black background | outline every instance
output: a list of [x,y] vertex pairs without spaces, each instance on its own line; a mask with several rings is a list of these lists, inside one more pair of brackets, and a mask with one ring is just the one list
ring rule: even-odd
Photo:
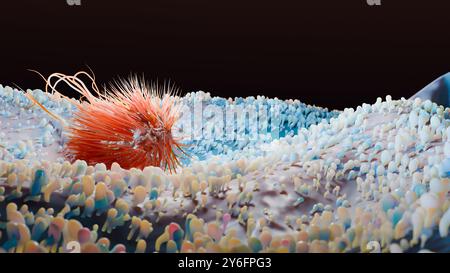
[[[448,254],[444,253],[436,253],[431,255],[417,254],[360,254],[356,253],[348,254],[298,254],[292,253],[278,254],[274,253],[266,254],[221,254],[215,253],[181,254],[148,253],[142,254],[74,254],[55,253],[51,254],[34,254],[20,255],[4,254],[4,259],[8,259],[8,263],[28,272],[34,272],[38,268],[44,267],[51,269],[57,268],[66,272],[68,267],[82,273],[87,272],[146,272],[243,272],[247,273],[256,272],[296,272],[300,271],[311,272],[350,272],[348,273],[367,271],[384,273],[388,271],[387,267],[394,272],[425,272],[430,269],[430,265],[445,265]],[[268,268],[248,267],[221,267],[224,258],[230,259],[241,258],[259,258],[270,258],[272,266]],[[204,268],[178,268],[179,260],[187,258],[195,260],[204,259],[212,259],[219,262],[219,267],[215,265],[208,271]]]
[[373,103],[377,97],[392,94],[394,98],[408,97],[442,74],[450,71],[450,8],[447,0],[414,1],[410,0],[382,0],[382,6],[368,6],[365,0],[297,0],[293,1],[217,0],[81,0],[81,6],[68,6],[65,0],[2,0],[0,6],[0,83],[4,85],[16,84],[23,88],[43,88],[44,81],[26,69],[35,69],[47,76],[55,71],[70,74],[90,66],[94,71],[100,84],[106,83],[118,76],[125,77],[131,72],[145,75],[148,80],[172,80],[185,92],[199,90],[209,91],[214,95],[228,97],[258,95],[283,98],[297,98],[306,103],[335,108],[354,107],[364,102]]

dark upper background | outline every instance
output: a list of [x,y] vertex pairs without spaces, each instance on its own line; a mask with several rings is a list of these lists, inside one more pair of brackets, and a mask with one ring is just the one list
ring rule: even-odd
[[307,103],[334,108],[354,107],[364,102],[374,102],[377,97],[392,94],[394,98],[408,97],[442,74],[450,71],[450,25],[448,0],[442,1],[383,0],[380,7],[367,6],[366,0],[327,1],[323,0],[268,1],[240,0],[124,0],[120,1],[82,0],[79,7],[68,6],[65,0],[42,0],[38,1],[11,0],[0,3],[0,83],[6,85],[17,84],[24,88],[43,88],[43,82],[37,75],[25,70],[31,68],[48,75],[53,72],[73,73],[89,65],[96,74],[98,83],[103,84],[118,76],[127,76],[130,72],[143,73],[147,79],[172,79],[184,92],[199,90],[209,91],[214,95],[228,97],[258,95],[283,98],[297,98]]

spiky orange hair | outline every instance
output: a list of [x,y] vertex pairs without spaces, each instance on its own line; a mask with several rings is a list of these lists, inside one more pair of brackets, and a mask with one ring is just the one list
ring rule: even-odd
[[[149,85],[144,80],[137,77],[131,77],[127,80],[117,81],[109,87],[109,91],[105,86],[103,95],[98,89],[94,77],[85,72],[80,72],[72,76],[56,73],[52,74],[47,80],[46,91],[50,88],[56,93],[55,87],[61,81],[65,82],[84,97],[86,100],[76,105],[78,109],[72,120],[66,127],[66,132],[68,136],[68,140],[65,146],[65,156],[72,160],[78,159],[85,160],[88,164],[105,163],[109,168],[113,162],[117,162],[124,168],[143,168],[150,165],[169,169],[170,173],[180,164],[177,155],[183,153],[182,146],[172,135],[172,128],[179,115],[180,106],[176,101],[173,88],[169,85],[165,85],[161,88],[157,84]],[[94,96],[80,79],[79,75],[88,76],[92,81],[92,87],[98,96]],[[51,81],[54,77],[58,79],[53,85]]]

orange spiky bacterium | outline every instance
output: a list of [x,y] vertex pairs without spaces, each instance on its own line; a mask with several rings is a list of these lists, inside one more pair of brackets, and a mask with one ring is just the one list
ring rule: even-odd
[[[173,88],[167,84],[160,88],[157,84],[150,85],[137,77],[131,77],[127,80],[120,80],[112,84],[101,93],[96,85],[94,77],[85,72],[80,72],[72,76],[56,73],[49,76],[46,87],[47,93],[50,86],[52,93],[57,92],[55,88],[58,83],[64,82],[83,96],[85,100],[80,103],[75,103],[77,109],[71,121],[65,127],[68,138],[64,151],[66,158],[73,160],[79,159],[84,160],[89,164],[104,163],[109,167],[115,162],[119,163],[122,168],[138,168],[142,169],[147,166],[155,166],[174,171],[179,164],[178,155],[183,152],[182,145],[172,134],[172,128],[178,119],[180,107],[177,103]],[[92,82],[91,86],[97,96],[93,95],[79,77],[81,75],[87,76]],[[57,78],[55,84],[51,83],[52,78]],[[36,101],[29,96],[31,100]]]

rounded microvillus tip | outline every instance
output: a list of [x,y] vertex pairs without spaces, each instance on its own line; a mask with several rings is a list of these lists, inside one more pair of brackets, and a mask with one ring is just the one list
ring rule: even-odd
[[142,203],[145,199],[147,194],[147,191],[145,187],[141,186],[138,186],[134,188],[133,193],[133,202],[135,206]]
[[91,232],[88,228],[84,227],[85,228],[81,228],[78,232],[78,241],[82,244],[89,242],[91,238]]
[[141,239],[141,240],[138,241],[137,244],[135,253],[145,253],[146,251],[147,245],[146,241]]

